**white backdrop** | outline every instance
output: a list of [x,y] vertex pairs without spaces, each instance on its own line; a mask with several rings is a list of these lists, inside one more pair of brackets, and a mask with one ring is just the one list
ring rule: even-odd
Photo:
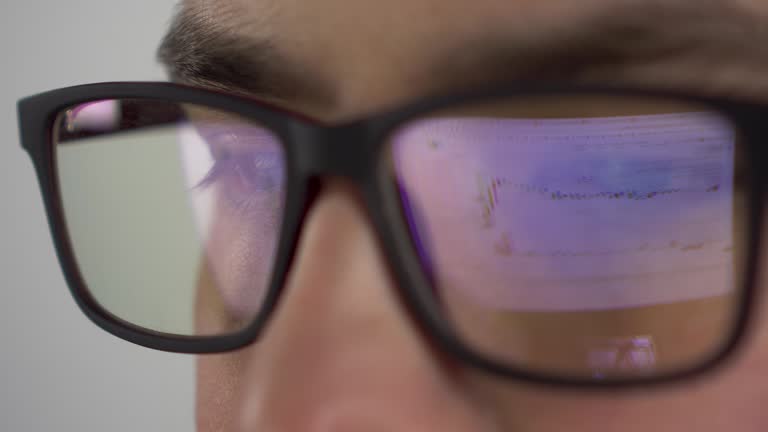
[[183,431],[193,429],[193,357],[152,351],[120,340],[97,328],[80,313],[68,292],[56,260],[32,166],[27,156],[19,146],[14,104],[18,98],[62,86],[103,81],[164,79],[161,68],[155,62],[154,51],[172,15],[175,0],[70,0],[66,1],[2,0],[0,4],[0,176],[0,321],[0,430],[17,432],[36,431]]

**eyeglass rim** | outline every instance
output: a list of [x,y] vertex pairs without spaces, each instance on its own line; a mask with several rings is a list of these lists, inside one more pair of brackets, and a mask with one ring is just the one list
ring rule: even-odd
[[[91,321],[115,336],[149,348],[182,353],[219,353],[243,348],[257,339],[277,305],[295,250],[303,220],[314,196],[309,180],[328,171],[339,171],[355,180],[363,192],[366,208],[405,306],[412,310],[411,316],[443,350],[467,364],[500,376],[557,387],[592,388],[664,384],[692,378],[723,364],[740,345],[752,315],[751,308],[754,303],[765,184],[768,178],[759,168],[759,162],[768,157],[757,143],[768,136],[768,128],[763,120],[768,112],[768,104],[707,96],[665,89],[654,89],[625,86],[583,85],[548,83],[518,83],[426,98],[399,109],[332,126],[253,98],[173,83],[157,82],[112,82],[62,88],[22,99],[17,103],[22,147],[28,152],[35,168],[59,262],[72,295],[79,307]],[[382,153],[389,135],[413,118],[452,105],[510,97],[577,94],[634,96],[674,100],[707,106],[724,115],[742,132],[750,166],[747,221],[746,264],[738,315],[732,334],[720,350],[694,367],[644,378],[600,380],[543,373],[501,364],[476,351],[461,341],[429,293],[432,288],[425,271],[418,258],[411,233],[403,219],[396,188],[382,164]],[[89,292],[79,270],[67,231],[59,188],[52,134],[55,117],[66,107],[103,99],[151,99],[203,105],[234,113],[258,122],[276,134],[285,149],[289,172],[303,172],[302,176],[287,176],[285,213],[273,276],[261,309],[250,325],[232,334],[209,336],[181,336],[157,332],[131,324],[110,313],[98,304]],[[319,147],[298,144],[309,138],[331,142],[354,142],[358,147],[349,146],[345,156],[318,166],[318,153],[306,149]]]

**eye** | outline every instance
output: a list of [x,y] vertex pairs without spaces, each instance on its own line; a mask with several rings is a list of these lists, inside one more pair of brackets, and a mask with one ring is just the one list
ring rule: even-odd
[[214,187],[216,194],[226,199],[232,207],[249,209],[258,206],[263,207],[273,205],[265,201],[276,196],[282,196],[281,190],[284,179],[284,173],[282,151],[275,136],[268,130],[258,126],[241,122],[199,121],[194,124],[197,131],[209,148],[214,163],[208,172],[198,184],[198,188]]
[[242,188],[244,193],[255,192],[274,192],[280,181],[281,164],[276,155],[264,152],[253,152],[241,155],[235,155],[231,157],[230,162],[233,170],[237,177],[238,182],[237,186]]
[[248,152],[242,152],[234,153],[227,150],[221,150],[214,154],[215,159],[211,168],[203,179],[198,183],[197,188],[213,188],[219,197],[231,207],[237,210],[247,212],[256,210],[271,211],[280,209],[283,184],[283,168],[281,158],[273,152],[256,150]]

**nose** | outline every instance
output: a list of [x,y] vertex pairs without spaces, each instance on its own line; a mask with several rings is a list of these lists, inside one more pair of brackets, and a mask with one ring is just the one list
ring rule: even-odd
[[297,254],[280,303],[261,339],[243,355],[240,400],[237,406],[240,429],[244,431],[360,432],[369,431],[481,431],[490,429],[490,422],[446,361],[428,345],[401,303],[369,223],[352,189],[340,182],[328,183],[307,217]]

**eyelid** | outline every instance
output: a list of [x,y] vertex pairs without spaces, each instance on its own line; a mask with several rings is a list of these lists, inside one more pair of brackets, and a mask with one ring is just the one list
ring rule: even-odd
[[202,180],[195,185],[195,188],[204,188],[211,185],[228,172],[233,172],[238,174],[244,180],[249,182],[252,180],[245,170],[249,168],[248,165],[253,163],[255,169],[262,171],[259,175],[266,176],[275,177],[274,173],[282,169],[282,162],[275,151],[252,150],[251,151],[238,153],[224,152],[223,155],[214,156],[214,162],[212,167]]
[[210,148],[214,158],[219,152],[232,153],[250,152],[257,148],[263,151],[275,148],[277,139],[268,129],[255,125],[243,125],[242,123],[233,125],[226,125],[194,122],[198,133]]

